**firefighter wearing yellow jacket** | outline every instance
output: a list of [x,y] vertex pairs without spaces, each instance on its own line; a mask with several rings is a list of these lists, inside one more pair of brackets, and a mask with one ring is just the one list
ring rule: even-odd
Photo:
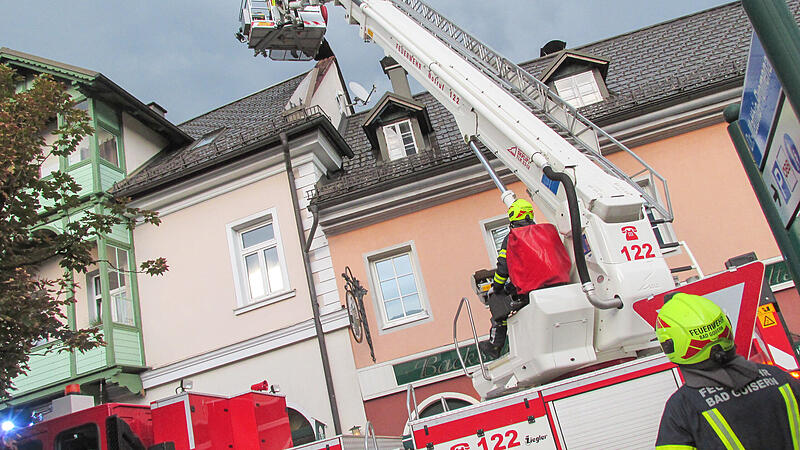
[[668,298],[657,316],[656,333],[663,350],[671,361],[678,365],[686,383],[670,397],[665,406],[656,442],[656,450],[721,449],[800,449],[800,416],[797,399],[800,392],[800,382],[776,367],[753,363],[736,354],[730,321],[721,308],[706,298],[689,294],[677,293]]
[[[492,291],[488,304],[492,313],[491,326],[488,340],[479,343],[479,348],[484,354],[492,358],[497,358],[505,345],[507,334],[507,325],[506,320],[512,310],[521,307],[524,302],[519,301],[515,304],[514,300],[522,300],[516,295],[516,289],[509,280],[509,270],[507,260],[507,250],[509,237],[506,236],[498,253],[496,269],[493,281]],[[531,203],[522,199],[516,199],[508,209],[509,225],[511,229],[535,224],[533,207]]]

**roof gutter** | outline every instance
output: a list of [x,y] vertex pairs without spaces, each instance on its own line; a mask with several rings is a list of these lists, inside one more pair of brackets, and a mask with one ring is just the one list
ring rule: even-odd
[[[656,132],[660,128],[668,127],[671,122],[685,122],[698,118],[690,113],[712,109],[707,113],[718,118],[720,123],[724,121],[721,112],[727,105],[741,97],[743,89],[739,86],[724,90],[708,95],[648,113],[637,115],[629,119],[606,124],[600,126],[609,134],[622,141],[632,139],[648,133]],[[636,145],[643,145],[642,141]],[[600,124],[605,121],[596,121]]]
[[340,155],[351,158],[355,155],[342,136],[333,126],[328,119],[322,116],[318,116],[280,133],[272,134],[246,145],[231,153],[191,168],[190,172],[181,172],[167,176],[153,184],[145,184],[134,186],[129,189],[112,190],[114,197],[127,197],[136,198],[159,190],[176,181],[186,179],[205,171],[224,164],[234,159],[262,150],[266,147],[281,144],[280,134],[284,133],[289,137],[300,135],[310,130],[320,128],[335,145]]

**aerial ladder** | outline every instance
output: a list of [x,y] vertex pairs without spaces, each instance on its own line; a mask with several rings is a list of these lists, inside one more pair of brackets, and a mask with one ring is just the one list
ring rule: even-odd
[[[453,114],[463,138],[486,168],[500,191],[502,201],[509,206],[516,196],[505,188],[480,150],[486,148],[525,184],[532,199],[548,220],[556,226],[574,263],[571,284],[531,291],[529,304],[509,319],[509,353],[473,374],[473,385],[485,399],[527,386],[537,385],[580,368],[607,361],[638,356],[657,349],[652,327],[631,308],[632,302],[675,288],[676,282],[661,249],[680,244],[660,242],[653,228],[673,220],[666,181],[640,158],[580,114],[537,79],[460,28],[420,0],[334,0],[345,9],[348,22],[358,26],[361,38],[377,44]],[[639,167],[634,175],[623,171],[602,155],[601,144],[610,152],[624,151]],[[297,2],[297,8],[319,8],[320,1]],[[258,53],[270,50],[250,41],[249,45]]]

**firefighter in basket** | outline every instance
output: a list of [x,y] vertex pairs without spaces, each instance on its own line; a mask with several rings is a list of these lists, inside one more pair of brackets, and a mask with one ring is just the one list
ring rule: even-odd
[[682,293],[677,293],[665,299],[665,303],[657,316],[656,333],[663,350],[671,361],[678,364],[685,382],[668,400],[663,413],[656,443],[656,449],[796,449],[800,447],[800,417],[797,400],[800,389],[800,382],[779,368],[753,363],[736,354],[731,323],[720,307],[704,297]]
[[509,315],[528,303],[528,295],[532,290],[562,284],[568,282],[571,262],[559,235],[553,224],[535,224],[532,203],[522,199],[516,199],[507,210],[510,228],[509,234],[505,237],[498,255],[496,269],[491,290],[488,296],[488,303],[492,316],[489,340],[480,342],[479,347],[484,354],[493,359],[499,357],[507,339],[507,320]]

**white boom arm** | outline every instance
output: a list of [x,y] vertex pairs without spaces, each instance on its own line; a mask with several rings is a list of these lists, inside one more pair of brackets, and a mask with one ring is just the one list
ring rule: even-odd
[[[466,142],[477,138],[528,187],[534,201],[568,241],[577,239],[588,264],[588,279],[580,281],[586,296],[577,291],[578,299],[571,303],[559,300],[562,295],[576,296],[574,288],[552,298],[537,299],[534,291],[529,309],[546,311],[559,301],[561,310],[569,303],[582,311],[574,319],[592,323],[588,338],[591,355],[560,362],[557,349],[547,347],[555,338],[552,328],[571,322],[569,310],[555,318],[549,329],[534,329],[527,342],[545,341],[540,352],[548,355],[526,355],[508,367],[517,382],[534,383],[566,371],[570,368],[621,355],[652,346],[652,329],[629,307],[633,301],[674,288],[674,282],[646,214],[642,195],[629,182],[604,170],[538,118],[519,100],[482,71],[481,66],[469,61],[423,26],[423,22],[400,9],[418,0],[334,0],[346,9],[350,22],[359,25],[361,36],[378,44],[442,104],[452,113]],[[577,236],[575,223],[571,224],[566,188],[562,183],[554,185],[544,174],[548,167],[567,174],[574,183],[577,196]],[[528,374],[521,375],[517,366],[528,364]],[[495,388],[500,380],[508,385],[509,375],[494,379]],[[589,317],[585,316],[585,305],[590,307]],[[577,259],[583,259],[581,254],[572,254]]]

